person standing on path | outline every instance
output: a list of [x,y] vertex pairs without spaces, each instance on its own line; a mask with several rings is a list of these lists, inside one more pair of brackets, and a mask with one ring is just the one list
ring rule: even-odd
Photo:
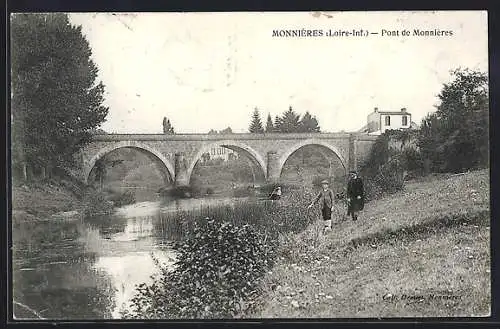
[[334,201],[334,195],[333,191],[329,187],[329,183],[326,179],[321,182],[322,186],[322,189],[314,199],[308,207],[308,209],[312,207],[318,201],[322,208],[322,215],[325,226],[325,231],[330,231],[332,228],[332,221],[331,217],[333,209]]
[[355,171],[350,171],[347,187],[347,197],[348,207],[347,216],[351,215],[354,222],[357,220],[359,211],[363,210],[364,206],[364,189],[362,180]]

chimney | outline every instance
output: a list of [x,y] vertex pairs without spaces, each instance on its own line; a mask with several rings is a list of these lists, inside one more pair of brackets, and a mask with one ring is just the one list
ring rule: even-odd
[[375,107],[374,110],[375,113],[379,112],[378,111],[378,107]]
[[402,112],[406,112],[406,108],[402,108],[401,111]]

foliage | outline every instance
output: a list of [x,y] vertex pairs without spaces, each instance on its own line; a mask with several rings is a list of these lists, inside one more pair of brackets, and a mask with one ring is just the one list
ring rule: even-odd
[[288,133],[299,132],[300,130],[300,115],[299,115],[293,110],[291,106],[290,106],[288,110],[280,117],[278,117],[276,122],[275,123],[275,129],[277,132],[284,133]]
[[114,207],[123,207],[121,206],[132,204],[136,202],[135,195],[132,191],[126,191],[122,193],[117,193],[115,192],[110,195],[109,200],[113,202]]
[[280,117],[277,115],[276,114],[274,121],[274,132],[280,132],[277,129],[278,126],[280,121]]
[[105,119],[109,108],[102,106],[104,87],[101,82],[96,83],[98,69],[90,58],[91,50],[79,27],[72,26],[69,22],[67,15],[62,13],[36,14],[15,14],[11,16],[11,42],[12,98],[11,106],[12,116],[12,154],[13,166],[17,168],[26,166],[30,169],[38,167],[47,169],[49,174],[53,167],[71,167],[74,163],[73,154],[89,141],[92,135],[91,131],[100,125]]
[[237,227],[230,223],[218,220],[209,220],[204,223],[200,222],[196,223],[192,232],[185,240],[176,246],[178,254],[175,270],[171,271],[163,267],[161,279],[150,285],[140,284],[137,290],[137,294],[132,300],[131,317],[150,318],[224,318],[233,317],[239,310],[240,302],[253,293],[258,286],[259,280],[270,266],[274,248],[266,243],[267,237],[248,225]]
[[207,133],[212,135],[215,134],[232,134],[233,132],[231,127],[228,127],[224,129],[219,131],[213,129],[209,129],[211,130]]
[[452,72],[455,80],[444,85],[442,91],[438,96],[441,102],[437,107],[436,112],[427,115],[422,122],[419,140],[419,146],[426,163],[426,171],[439,172],[460,172],[475,168],[483,168],[488,165],[489,149],[488,143],[489,139],[488,77],[485,73],[463,69],[458,69]]
[[109,201],[105,192],[101,191],[96,191],[89,189],[85,195],[83,196],[81,213],[86,217],[89,217],[106,214],[110,214],[113,210],[113,202]]
[[219,132],[221,134],[232,134],[233,132],[231,128],[232,127],[228,127],[224,129]]
[[249,132],[252,133],[263,133],[264,131],[262,124],[262,123],[259,112],[257,108],[255,108],[255,109],[252,116],[252,120],[249,128]]
[[95,164],[93,170],[95,176],[95,181],[99,183],[99,188],[102,189],[103,187],[104,181],[106,178],[108,168],[117,166],[117,165],[122,163],[124,161],[121,159],[115,159],[109,158],[105,156],[98,159]]
[[267,133],[271,133],[275,131],[274,125],[270,114],[268,114],[266,124],[265,132]]
[[210,153],[208,152],[204,152],[206,153],[203,153],[201,157],[203,162],[206,162],[210,160]]
[[284,133],[295,133],[316,132],[320,132],[320,127],[319,127],[317,119],[311,115],[308,111],[304,114],[302,118],[290,106],[288,110],[284,112],[281,116],[276,116],[275,121],[273,126],[270,114],[268,115],[266,127],[266,132],[270,131]]
[[409,172],[413,175],[422,175],[423,161],[419,149],[415,146],[418,132],[417,133],[407,130],[387,130],[384,134],[380,135],[375,142],[368,158],[361,167],[360,173],[365,182],[365,192],[367,200],[377,199],[384,195],[396,192],[404,188],[405,173]]
[[300,121],[300,128],[299,132],[320,132],[320,128],[317,121],[316,117],[311,116],[309,112],[307,110],[306,112]]
[[175,132],[173,127],[170,122],[170,120],[165,117],[163,119],[163,133],[166,134],[174,134]]

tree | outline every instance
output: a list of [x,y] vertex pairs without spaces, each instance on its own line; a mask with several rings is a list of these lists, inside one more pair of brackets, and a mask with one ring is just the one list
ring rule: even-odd
[[107,169],[110,167],[114,167],[119,164],[123,163],[123,159],[112,160],[114,159],[109,159],[105,157],[100,157],[95,163],[94,167],[95,175],[95,179],[99,184],[99,188],[102,189],[104,181],[106,178],[107,173]]
[[104,89],[102,82],[96,82],[98,70],[90,58],[91,50],[87,41],[82,34],[80,26],[76,27],[71,25],[66,14],[58,13],[49,14],[15,14],[11,16],[11,50],[12,96],[11,106],[12,116],[12,151],[13,167],[22,168],[24,179],[28,176],[27,172],[34,168],[40,168],[50,174],[52,168],[68,169],[74,165],[74,155],[80,148],[91,140],[93,130],[103,122],[108,112],[108,108],[102,105]]
[[299,120],[300,116],[293,110],[291,106],[290,106],[288,110],[281,117],[275,126],[276,131],[283,133],[287,133],[300,132],[300,124]]
[[221,134],[231,134],[233,133],[231,128],[229,127],[228,127],[224,129],[219,132]]
[[262,123],[259,112],[257,108],[255,108],[254,113],[253,111],[252,120],[249,129],[250,133],[263,133],[264,131],[262,124]]
[[274,125],[272,121],[271,116],[272,115],[268,114],[267,119],[265,131],[266,133],[270,133],[274,132]]
[[274,132],[279,132],[278,127],[280,126],[281,122],[281,118],[277,115],[275,116],[274,125]]
[[422,122],[419,139],[419,145],[425,162],[427,162],[430,170],[442,172],[458,172],[470,169],[488,166],[489,150],[489,131],[488,79],[486,74],[481,72],[467,69],[458,69],[451,72],[455,80],[444,85],[442,91],[438,96],[441,101],[435,113],[429,114]]
[[320,128],[317,120],[314,116],[313,118],[307,110],[306,112],[299,123],[300,125],[300,132],[320,132]]
[[203,162],[206,162],[210,160],[210,153],[208,152],[206,152],[202,154],[202,158]]
[[92,134],[109,134],[106,131],[100,128],[96,128],[98,129],[92,129],[90,130]]
[[163,133],[166,134],[175,134],[174,129],[170,122],[170,120],[165,117],[163,119]]

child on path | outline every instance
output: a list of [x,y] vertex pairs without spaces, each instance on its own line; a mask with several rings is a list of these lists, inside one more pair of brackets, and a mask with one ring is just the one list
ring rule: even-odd
[[325,231],[330,231],[332,228],[332,221],[331,216],[334,209],[334,196],[333,192],[329,187],[329,183],[326,179],[321,182],[322,186],[322,189],[314,199],[308,207],[308,209],[312,207],[318,201],[322,208],[322,215],[325,227]]

